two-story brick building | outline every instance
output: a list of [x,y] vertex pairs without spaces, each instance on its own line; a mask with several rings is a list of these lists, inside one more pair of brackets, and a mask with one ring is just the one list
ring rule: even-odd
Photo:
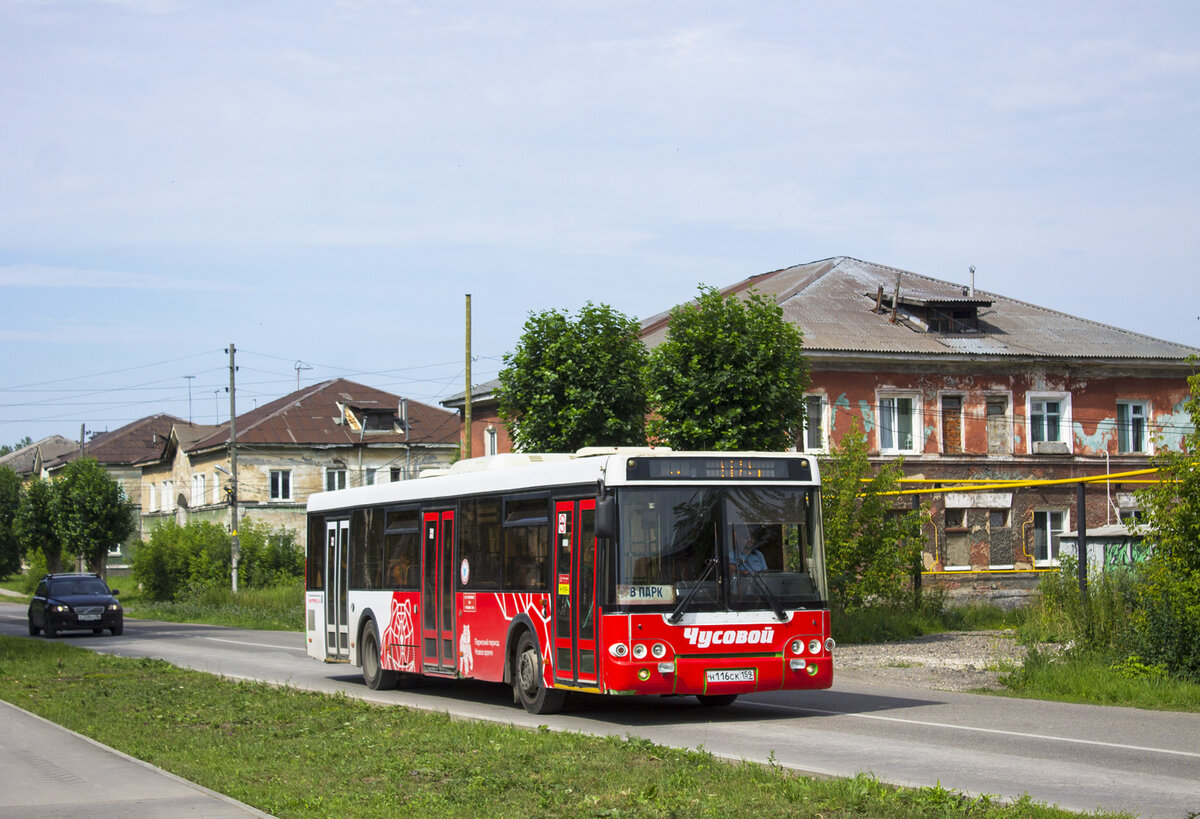
[[[842,256],[763,274],[723,289],[724,294],[755,290],[780,304],[787,319],[801,328],[812,371],[807,425],[796,447],[822,455],[854,424],[866,432],[875,459],[903,458],[908,476],[951,481],[976,480],[1065,479],[1143,469],[1157,446],[1176,447],[1190,425],[1182,406],[1187,396],[1188,356],[1200,355],[1199,349],[1127,331],[974,288],[974,282],[953,283]],[[1038,571],[1057,565],[1059,536],[1078,525],[1073,484],[986,492],[964,490],[926,497],[931,507],[925,554],[925,568],[949,586],[975,589],[1032,586]],[[1135,482],[1113,482],[1090,487],[1086,503],[1089,528],[1136,515]],[[643,322],[643,340],[651,348],[666,336],[666,312]]]

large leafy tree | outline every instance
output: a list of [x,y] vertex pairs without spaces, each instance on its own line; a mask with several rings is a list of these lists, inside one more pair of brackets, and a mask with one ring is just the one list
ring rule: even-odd
[[638,337],[639,322],[606,305],[589,302],[573,317],[565,310],[549,310],[531,314],[514,351],[504,356],[505,367],[499,372],[498,409],[518,450],[540,452],[570,452],[586,446],[615,445],[642,445],[645,441],[646,398],[641,375],[647,355]]
[[743,298],[736,295],[723,296],[716,288],[702,287],[695,302],[676,307],[670,314],[666,339],[650,355],[647,376],[653,418],[650,423],[651,438],[678,449],[709,450],[791,450],[804,419],[804,392],[809,382],[807,358],[803,355],[801,331],[784,319],[782,308],[769,298],[752,292]]
[[0,466],[0,577],[6,577],[20,570],[23,551],[14,528],[14,524],[20,501],[21,491],[20,479],[12,469],[6,466]]
[[38,478],[26,485],[22,494],[14,526],[21,546],[25,553],[39,552],[44,558],[47,571],[54,572],[61,570],[61,546],[54,516],[54,486],[48,481]]
[[832,606],[845,610],[857,609],[876,604],[903,605],[908,594],[910,574],[920,557],[922,516],[917,511],[897,509],[894,495],[884,494],[895,491],[903,474],[901,463],[894,460],[874,470],[869,460],[867,437],[855,424],[847,431],[822,467],[823,518],[827,553],[827,568]]
[[64,552],[71,556],[81,556],[92,571],[105,573],[109,549],[121,543],[135,531],[134,504],[125,495],[119,483],[109,475],[95,459],[86,458],[69,463],[56,483],[53,499],[55,525]]

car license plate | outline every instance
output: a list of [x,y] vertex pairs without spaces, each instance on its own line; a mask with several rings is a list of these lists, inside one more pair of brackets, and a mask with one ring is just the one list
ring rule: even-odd
[[708,669],[706,672],[706,681],[709,683],[728,683],[751,682],[755,681],[755,669]]
[[78,616],[78,621],[97,621],[101,619],[101,615],[97,614],[83,614]]

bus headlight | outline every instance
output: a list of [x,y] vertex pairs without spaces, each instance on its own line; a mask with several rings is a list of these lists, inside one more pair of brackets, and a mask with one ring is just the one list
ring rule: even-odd
[[803,654],[803,642],[798,639],[792,641],[791,646],[791,650],[793,654]]
[[643,682],[648,680],[650,676],[650,670],[647,668],[640,668],[637,674],[638,678]]
[[818,639],[814,639],[810,640],[808,645],[808,649],[811,654],[819,654],[821,647],[821,643]]
[[643,659],[646,657],[648,650],[645,644],[636,644],[633,649],[633,655],[635,659]]
[[622,658],[626,656],[629,650],[626,644],[620,643],[616,643],[609,647],[610,654],[617,658]]
[[815,676],[818,672],[818,667],[816,663],[809,663],[805,669],[809,676]]
[[825,647],[827,651],[832,652],[836,645],[834,638],[830,637],[825,640]]
[[661,659],[666,656],[667,650],[666,646],[661,643],[656,643],[651,650],[652,655],[657,659]]

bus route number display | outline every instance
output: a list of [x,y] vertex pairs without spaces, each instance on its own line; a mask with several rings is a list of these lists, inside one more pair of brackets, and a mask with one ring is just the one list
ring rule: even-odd
[[811,470],[808,460],[800,458],[740,457],[711,457],[650,458],[630,458],[627,462],[627,479],[635,480],[811,480]]

